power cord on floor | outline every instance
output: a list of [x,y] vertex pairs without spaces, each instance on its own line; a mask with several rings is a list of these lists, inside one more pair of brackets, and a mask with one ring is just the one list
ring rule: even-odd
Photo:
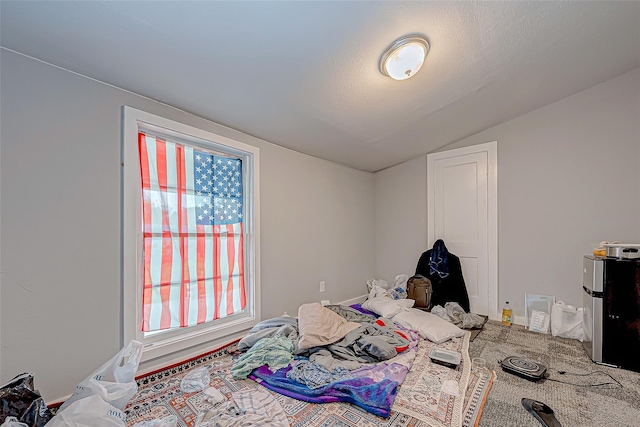
[[615,382],[607,382],[595,384],[582,384],[567,382],[547,377],[547,380],[565,384],[583,387],[595,387],[607,385],[619,386],[621,388],[623,387],[621,383],[610,374],[601,370],[598,370],[587,373],[582,374],[578,373],[572,373],[561,370],[559,370],[557,374],[564,375],[585,376],[589,376],[597,373],[601,373],[606,375]]

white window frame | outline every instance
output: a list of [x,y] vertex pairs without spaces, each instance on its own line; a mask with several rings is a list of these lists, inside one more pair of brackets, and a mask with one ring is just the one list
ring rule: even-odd
[[[259,149],[241,142],[126,106],[122,106],[122,168],[121,172],[122,210],[121,214],[122,234],[121,256],[122,308],[122,347],[132,340],[142,341],[144,347],[142,361],[150,360],[208,342],[221,344],[254,326],[260,320],[259,203],[260,198],[259,173]],[[138,142],[138,131],[146,131],[169,138],[173,141],[236,156],[243,160],[243,229],[245,234],[244,245],[245,285],[247,306],[243,312],[200,325],[176,330],[147,333],[141,332],[142,308],[143,248],[142,241],[142,197]]]

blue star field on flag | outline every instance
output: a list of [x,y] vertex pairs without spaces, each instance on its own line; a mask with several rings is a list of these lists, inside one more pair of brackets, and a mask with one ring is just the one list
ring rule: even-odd
[[194,151],[194,186],[196,205],[196,224],[201,225],[217,225],[230,224],[242,222],[242,160]]

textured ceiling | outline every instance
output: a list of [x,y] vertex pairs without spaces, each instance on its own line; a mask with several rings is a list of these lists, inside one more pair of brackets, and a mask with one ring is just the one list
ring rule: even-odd
[[[0,43],[3,47],[174,106],[194,114],[288,148],[367,171],[380,170],[425,153],[565,97],[640,66],[640,2],[563,2],[514,1],[510,2],[274,1],[201,1],[143,2],[111,1],[50,2],[0,1]],[[397,82],[380,74],[377,63],[386,46],[407,33],[423,33],[429,40],[432,48],[421,71],[412,79]]]

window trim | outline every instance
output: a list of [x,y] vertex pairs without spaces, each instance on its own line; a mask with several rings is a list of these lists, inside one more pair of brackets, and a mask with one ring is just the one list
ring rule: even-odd
[[[260,321],[260,249],[259,206],[260,195],[259,176],[259,148],[210,132],[193,127],[127,106],[122,106],[121,161],[121,339],[122,347],[132,340],[142,341],[144,348],[142,361],[147,361],[211,341],[219,341],[247,330]],[[243,219],[243,228],[245,235],[244,264],[246,269],[245,282],[247,301],[245,312],[220,319],[216,321],[183,329],[145,334],[140,327],[142,316],[142,235],[141,228],[142,208],[141,181],[139,168],[138,131],[143,131],[169,138],[173,141],[237,156],[243,160],[243,182],[249,182],[248,188],[243,193],[243,211],[247,213]]]

